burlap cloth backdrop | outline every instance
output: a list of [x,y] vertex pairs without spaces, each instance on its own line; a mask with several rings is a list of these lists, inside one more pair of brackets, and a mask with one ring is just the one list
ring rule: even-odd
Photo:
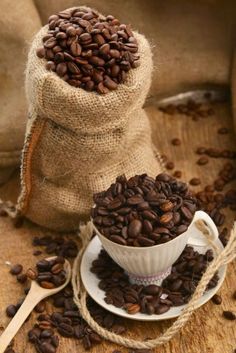
[[0,184],[6,181],[16,166],[20,164],[20,159],[24,136],[27,117],[26,112],[27,106],[25,101],[24,76],[25,65],[29,44],[34,33],[40,28],[41,24],[40,19],[34,4],[31,0],[17,1],[1,0],[0,3]]
[[190,301],[175,322],[160,336],[154,339],[146,341],[126,338],[110,331],[99,325],[91,316],[87,308],[86,300],[87,296],[86,290],[83,286],[80,275],[80,265],[83,254],[93,234],[93,228],[90,222],[86,225],[80,227],[80,232],[79,236],[82,242],[82,246],[74,263],[72,274],[72,283],[74,294],[74,300],[79,309],[82,316],[92,329],[104,338],[110,341],[130,348],[141,349],[151,349],[163,344],[171,340],[173,336],[177,334],[186,323],[197,306],[198,301],[205,291],[208,283],[218,269],[223,265],[227,264],[235,259],[236,255],[236,222],[233,228],[227,245],[223,251],[217,248],[211,240],[211,234],[202,221],[198,221],[197,225],[205,236],[207,241],[215,251],[215,257],[203,275]]
[[18,208],[27,218],[44,227],[61,231],[77,230],[80,219],[88,218],[92,204],[92,195],[107,188],[115,179],[119,175],[125,173],[128,178],[136,174],[147,173],[152,176],[156,176],[161,170],[161,166],[152,145],[150,124],[147,116],[142,107],[151,84],[152,60],[151,50],[148,42],[143,35],[135,33],[139,46],[140,66],[129,71],[126,82],[118,86],[118,89],[103,95],[70,86],[55,74],[45,69],[45,60],[39,59],[36,54],[36,49],[42,45],[42,37],[47,32],[48,26],[44,26],[37,34],[30,49],[26,73],[26,90],[29,107],[29,113],[22,164],[22,189],[18,204]]

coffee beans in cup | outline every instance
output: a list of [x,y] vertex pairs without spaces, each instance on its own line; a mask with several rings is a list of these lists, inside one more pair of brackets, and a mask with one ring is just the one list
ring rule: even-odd
[[137,67],[139,63],[138,46],[137,42],[129,25],[121,24],[113,15],[103,16],[99,15],[91,9],[79,8],[74,8],[63,11],[49,17],[48,22],[48,31],[43,38],[43,46],[37,49],[36,53],[39,58],[43,58],[47,60],[45,64],[47,70],[54,71],[64,80],[68,83],[73,86],[82,88],[88,91],[96,91],[100,94],[104,94],[116,89],[119,83],[123,83],[129,70]]
[[92,208],[91,215],[94,224],[100,233],[112,241],[121,245],[140,247],[145,247],[165,243],[173,239],[186,231],[192,220],[196,210],[196,200],[189,190],[187,184],[177,180],[167,174],[163,173],[158,175],[155,179],[145,174],[137,175],[128,179],[123,175],[116,178],[116,182],[111,185],[107,190],[94,195],[95,206]]

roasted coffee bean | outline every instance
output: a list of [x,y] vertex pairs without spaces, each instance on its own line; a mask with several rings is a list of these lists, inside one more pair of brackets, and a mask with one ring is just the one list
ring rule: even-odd
[[74,333],[74,328],[70,325],[63,322],[59,324],[57,330],[58,328],[58,332],[63,336],[66,337],[73,337]]
[[[47,59],[46,69],[54,71],[64,80],[69,84],[75,87],[79,87],[91,92],[95,90],[100,94],[105,94],[117,88],[118,84],[124,82],[127,71],[139,65],[138,45],[129,26],[121,24],[117,19],[109,20],[109,17],[102,17],[95,15],[92,10],[87,11],[81,7],[74,11],[63,11],[56,15],[52,15],[49,19],[48,32],[42,39],[42,46],[36,50],[37,57]],[[96,73],[97,68],[100,74]]]
[[138,304],[126,304],[126,309],[129,314],[133,315],[139,312],[140,312],[140,305]]
[[7,316],[13,318],[17,311],[17,307],[14,305],[10,305],[6,308],[6,312]]
[[229,133],[229,129],[226,127],[223,127],[219,128],[217,132],[219,133],[217,134],[223,134],[221,135],[225,134],[228,134]]
[[181,140],[179,138],[175,138],[171,140],[172,145],[177,146],[181,145]]
[[13,265],[10,270],[10,273],[13,275],[18,275],[22,272],[23,268],[24,267],[20,264],[15,264],[17,265]]
[[110,240],[118,244],[123,245],[127,245],[127,244],[126,240],[122,237],[117,235],[111,235],[109,238]]
[[174,163],[170,161],[168,162],[167,162],[165,166],[167,168],[165,169],[172,170],[176,167],[175,166]]
[[150,285],[146,286],[144,290],[145,294],[156,295],[160,294],[161,290],[161,288],[159,286],[155,285]]
[[220,296],[217,294],[216,294],[211,298],[213,299],[211,299],[214,304],[219,305],[222,303],[222,299],[221,296]]
[[230,311],[223,311],[223,315],[226,319],[234,321],[232,320],[236,320],[236,314],[234,312]]
[[167,305],[163,304],[164,305],[157,305],[159,306],[155,309],[155,313],[159,315],[163,314],[169,310],[171,308]]
[[20,273],[22,274],[17,275],[17,281],[22,284],[24,284],[27,280],[27,275],[23,273],[24,274]]
[[40,302],[36,305],[34,309],[37,313],[41,313],[45,311],[46,307],[46,305],[44,301],[42,301]]
[[130,237],[135,238],[140,234],[142,227],[142,222],[139,220],[136,219],[132,220],[128,227],[128,233]]
[[182,176],[182,172],[178,170],[177,170],[173,173],[173,177],[177,178],[181,178]]
[[201,184],[201,180],[198,178],[193,178],[189,181],[190,185],[195,186],[196,186],[200,184]]
[[209,161],[208,157],[204,156],[200,158],[199,158],[197,162],[198,165],[206,165]]
[[32,280],[35,280],[38,276],[38,275],[37,271],[30,268],[29,268],[26,273],[27,277]]

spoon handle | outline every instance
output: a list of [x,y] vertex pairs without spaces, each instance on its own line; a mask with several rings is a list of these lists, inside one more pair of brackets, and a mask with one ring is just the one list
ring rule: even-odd
[[30,291],[25,299],[25,300],[15,315],[12,319],[3,333],[1,334],[0,339],[0,353],[4,353],[4,352],[20,328],[34,308],[40,300],[39,295],[34,291]]

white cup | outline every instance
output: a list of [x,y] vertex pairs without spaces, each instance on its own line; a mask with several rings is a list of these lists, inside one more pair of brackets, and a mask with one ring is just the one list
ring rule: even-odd
[[187,244],[195,246],[206,246],[206,239],[196,227],[195,222],[199,220],[203,220],[210,232],[213,242],[219,235],[217,228],[212,219],[203,211],[196,211],[193,219],[186,232],[181,234],[175,238],[165,243],[148,247],[136,247],[121,245],[111,241],[99,232],[92,221],[93,227],[101,242],[105,250],[114,261],[127,272],[133,282],[142,284],[153,283],[160,284],[163,279],[170,273],[171,267],[182,253]]

